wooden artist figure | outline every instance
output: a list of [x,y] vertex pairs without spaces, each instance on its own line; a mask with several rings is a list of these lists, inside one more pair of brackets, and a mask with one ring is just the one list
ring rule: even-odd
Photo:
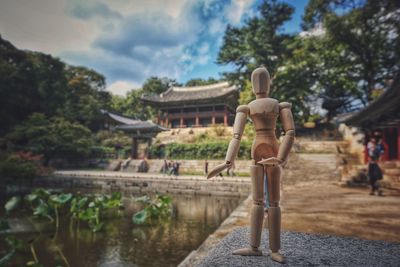
[[[264,201],[264,179],[267,179],[268,197],[269,206],[268,211],[269,243],[270,257],[275,261],[283,263],[285,258],[279,251],[281,247],[280,239],[281,227],[280,190],[281,171],[286,162],[295,138],[295,128],[290,104],[286,102],[279,103],[277,99],[269,98],[270,76],[266,68],[261,67],[254,70],[251,76],[251,80],[254,94],[256,95],[256,99],[247,105],[240,105],[237,110],[233,128],[233,137],[229,144],[225,159],[225,163],[217,166],[208,174],[207,178],[212,178],[224,170],[232,165],[238,153],[240,143],[248,116],[252,119],[256,132],[251,151],[252,163],[250,167],[253,203],[251,212],[250,229],[250,247],[239,249],[232,253],[236,255],[253,256],[261,256],[260,243],[264,214],[263,199]],[[278,117],[280,117],[285,134],[280,146],[275,135],[276,121]]]

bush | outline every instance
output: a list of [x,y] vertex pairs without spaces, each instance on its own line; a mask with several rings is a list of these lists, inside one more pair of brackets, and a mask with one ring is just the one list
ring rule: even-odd
[[[162,158],[164,154],[167,157],[171,159],[224,159],[226,154],[227,149],[230,141],[215,141],[213,142],[206,142],[190,144],[184,144],[174,143],[166,145],[163,147],[151,147],[149,151],[152,158]],[[250,159],[251,142],[242,141],[238,155],[238,159]]]
[[41,164],[42,156],[36,156],[29,152],[19,152],[9,155],[2,155],[0,163],[0,178],[23,179],[32,179],[40,175],[43,175],[51,170],[44,168]]
[[92,146],[91,149],[90,154],[90,158],[111,158],[113,157],[115,153],[114,154],[114,149],[109,147],[101,146]]

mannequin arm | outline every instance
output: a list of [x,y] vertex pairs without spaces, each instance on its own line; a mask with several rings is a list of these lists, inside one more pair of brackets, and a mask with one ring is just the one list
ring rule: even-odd
[[294,142],[295,134],[295,129],[293,117],[291,110],[291,104],[290,104],[286,102],[279,103],[281,121],[285,132],[285,135],[279,149],[277,157],[280,160],[284,163],[287,161],[287,158],[292,147]]
[[215,176],[227,168],[231,166],[236,158],[238,151],[240,147],[240,142],[245,126],[249,112],[249,108],[245,105],[242,105],[237,108],[236,112],[237,111],[234,123],[233,130],[233,136],[229,144],[226,155],[225,159],[225,163],[221,164],[217,166],[208,174],[207,178],[211,178]]
[[286,102],[279,103],[281,121],[285,132],[285,135],[281,144],[280,145],[278,153],[276,157],[267,158],[257,162],[259,164],[270,166],[274,166],[281,165],[283,168],[286,164],[287,158],[292,147],[294,142],[295,135],[295,131],[294,122],[291,110],[291,104]]

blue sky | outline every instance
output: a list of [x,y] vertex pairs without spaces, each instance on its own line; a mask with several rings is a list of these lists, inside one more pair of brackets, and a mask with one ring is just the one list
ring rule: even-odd
[[[260,1],[252,0],[188,0],[184,1],[176,0],[165,1],[153,0],[116,0],[112,1],[100,0],[10,0],[0,1],[0,34],[19,48],[44,52],[54,55],[71,64],[89,67],[105,75],[107,82],[107,89],[115,94],[124,94],[130,89],[140,87],[144,80],[151,76],[167,77],[173,78],[182,83],[192,78],[219,78],[221,73],[232,68],[232,66],[220,66],[215,63],[225,29],[228,24],[240,26],[246,18],[255,16]],[[287,22],[281,30],[291,33],[299,32],[301,19],[307,0],[289,0],[288,3],[295,7],[295,13],[291,21]]]

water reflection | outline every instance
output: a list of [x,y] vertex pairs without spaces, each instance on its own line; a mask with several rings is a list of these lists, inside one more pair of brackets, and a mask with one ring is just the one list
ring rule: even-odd
[[[173,215],[171,220],[151,226],[141,226],[133,225],[131,221],[131,215],[140,208],[128,198],[124,200],[126,209],[120,217],[107,220],[104,231],[94,234],[85,226],[73,227],[69,218],[63,218],[58,236],[54,240],[50,231],[45,234],[30,233],[20,234],[15,236],[27,241],[35,236],[34,246],[40,262],[45,266],[55,266],[59,264],[65,265],[58,250],[62,251],[70,266],[177,266],[190,252],[198,247],[210,233],[212,233],[240,202],[240,198],[235,198],[208,196],[194,196],[174,195],[173,200]],[[20,254],[14,266],[19,266],[32,259],[31,254],[27,251]]]

